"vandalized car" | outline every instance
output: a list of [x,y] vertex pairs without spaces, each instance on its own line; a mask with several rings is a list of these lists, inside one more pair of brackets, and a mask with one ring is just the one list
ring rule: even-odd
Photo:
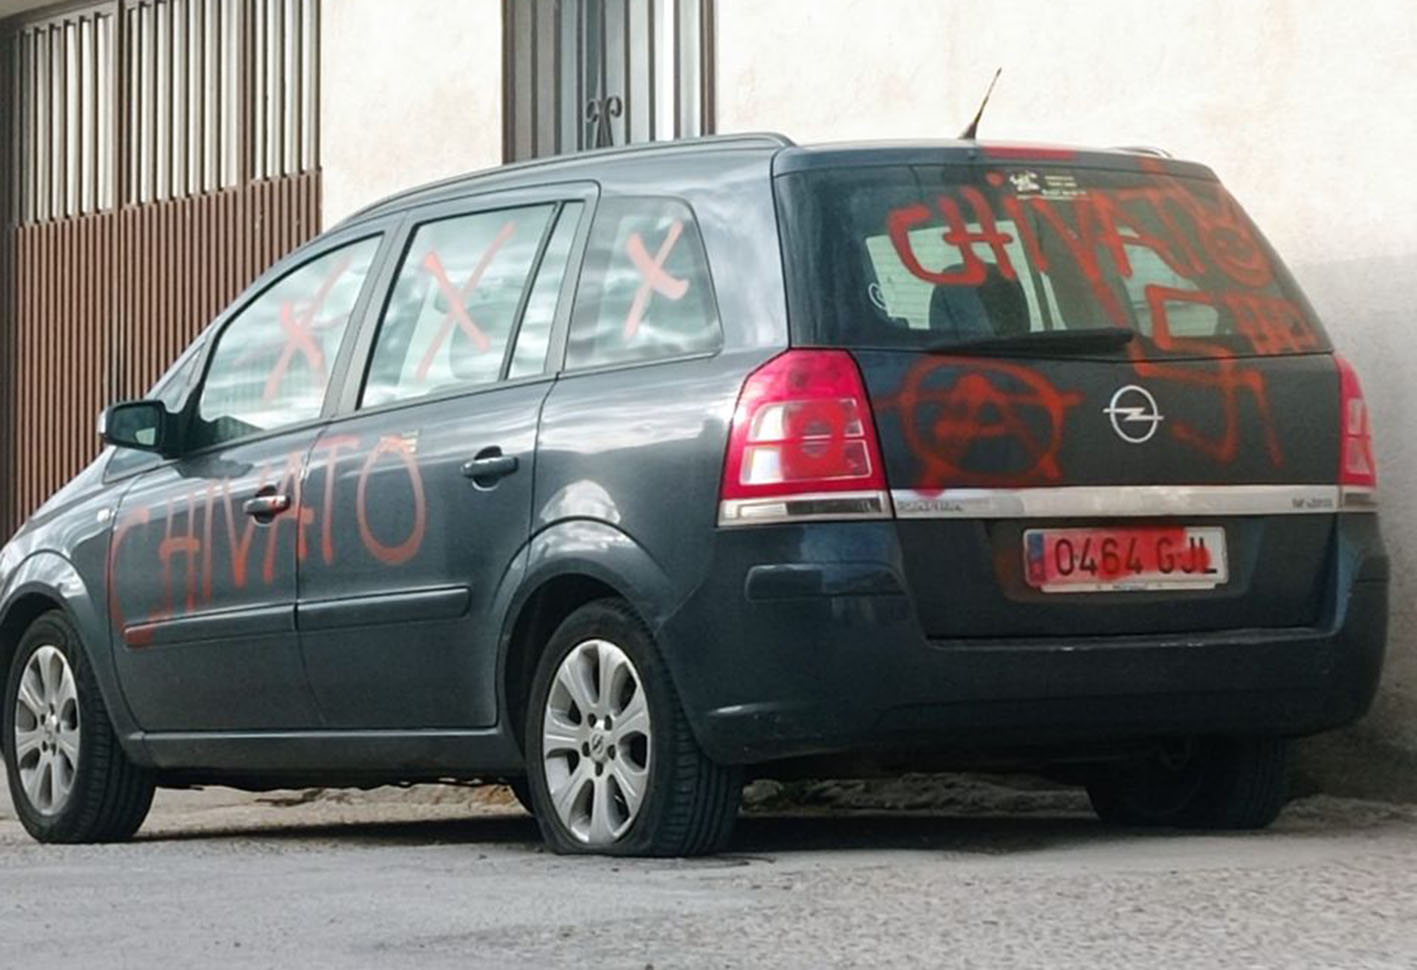
[[126,839],[140,827],[157,786],[229,785],[253,790],[451,780],[510,783],[558,852],[688,856],[720,850],[730,839],[745,779],[861,776],[958,769],[1030,770],[1083,786],[1108,824],[1213,829],[1262,828],[1282,810],[1290,741],[1357,720],[1373,699],[1385,647],[1389,565],[1379,532],[1373,439],[1362,389],[1278,256],[1209,168],[1154,153],[962,141],[798,146],[780,135],[747,135],[617,149],[515,165],[411,190],[357,213],[275,265],[209,326],[143,400],[113,404],[101,418],[102,456],[41,508],[0,553],[0,657],[4,663],[3,752],[17,812],[31,835],[47,843]]

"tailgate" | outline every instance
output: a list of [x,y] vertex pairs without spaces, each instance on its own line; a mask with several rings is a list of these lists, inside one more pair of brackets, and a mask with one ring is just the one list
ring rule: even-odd
[[[910,586],[925,630],[934,637],[1126,634],[1309,625],[1318,619],[1337,498],[1338,380],[1330,355],[1253,359],[1241,367],[1209,361],[1170,362],[1163,374],[1137,361],[973,359],[893,351],[856,351],[871,396]],[[1092,590],[1074,595],[1029,581],[1025,533],[1098,527],[1147,543],[1163,528],[1222,529],[1225,577],[1210,588]],[[1092,554],[1093,579],[1128,579],[1109,576],[1099,548]],[[1089,556],[1078,543],[1079,570],[1087,570]]]
[[968,156],[880,150],[865,164],[819,162],[778,174],[778,195],[794,345],[848,349],[859,365],[871,400],[911,590],[926,632],[938,638],[1152,633],[1310,625],[1318,619],[1339,498],[1340,380],[1326,335],[1285,267],[1232,197],[1206,169],[1152,158],[992,151],[986,145]]

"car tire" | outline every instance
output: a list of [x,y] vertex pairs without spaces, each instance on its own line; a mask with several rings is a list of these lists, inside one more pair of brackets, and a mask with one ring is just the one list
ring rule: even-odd
[[151,774],[132,763],[122,749],[76,630],[64,614],[55,610],[40,617],[24,633],[6,679],[0,735],[13,805],[22,824],[35,839],[49,843],[113,842],[129,839],[138,829],[148,813],[155,789]]
[[741,771],[714,763],[700,750],[651,633],[636,613],[622,600],[608,599],[590,603],[572,613],[552,635],[538,665],[529,698],[525,738],[534,814],[548,844],[559,853],[657,857],[702,855],[720,850],[729,840],[741,800]]
[[522,809],[529,815],[535,815],[530,784],[528,778],[515,778],[507,781],[506,786],[511,792]]
[[1089,782],[1087,789],[1094,811],[1104,823],[1130,827],[1168,827],[1210,830],[1251,830],[1265,828],[1275,820],[1286,803],[1288,742],[1279,738],[1215,738],[1170,745],[1144,759],[1126,763]]

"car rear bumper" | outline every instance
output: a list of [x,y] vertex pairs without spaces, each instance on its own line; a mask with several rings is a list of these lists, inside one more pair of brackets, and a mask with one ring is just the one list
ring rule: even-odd
[[[1366,712],[1376,690],[1385,648],[1387,621],[1387,563],[1374,516],[1340,515],[1322,621],[1311,627],[1159,635],[940,641],[923,636],[893,560],[893,536],[889,523],[819,524],[760,531],[752,544],[735,535],[722,544],[707,583],[662,627],[661,640],[698,738],[711,757],[726,763],[750,763],[833,752],[1084,745],[1197,733],[1309,734],[1348,724]],[[799,552],[770,562],[762,553]]]

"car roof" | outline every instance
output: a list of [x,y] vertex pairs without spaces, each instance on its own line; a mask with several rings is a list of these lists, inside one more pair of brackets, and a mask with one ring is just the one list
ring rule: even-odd
[[1178,160],[1154,148],[1109,149],[967,140],[866,141],[799,145],[780,133],[767,132],[704,137],[599,149],[508,164],[410,188],[358,210],[339,224],[345,226],[426,204],[479,192],[532,187],[562,181],[605,178],[633,167],[642,170],[645,163],[659,163],[666,173],[689,169],[697,171],[729,163],[729,157],[755,150],[764,156],[765,170],[776,175],[822,168],[885,165],[997,163],[1003,165],[1063,165],[1216,178],[1205,165]]
[[603,177],[621,168],[650,161],[663,161],[668,166],[711,163],[714,157],[756,149],[769,159],[774,152],[794,145],[788,137],[775,133],[748,133],[702,137],[590,150],[502,165],[411,188],[388,197],[359,210],[340,223],[346,225],[420,205],[476,192],[534,187],[554,182]]
[[997,141],[943,139],[933,140],[843,142],[788,147],[777,154],[773,167],[774,175],[820,168],[884,165],[996,164],[1000,166],[1033,165],[1060,165],[1076,168],[1099,168],[1215,178],[1214,173],[1205,165],[1176,159],[1160,149],[1138,147],[1104,148]]

